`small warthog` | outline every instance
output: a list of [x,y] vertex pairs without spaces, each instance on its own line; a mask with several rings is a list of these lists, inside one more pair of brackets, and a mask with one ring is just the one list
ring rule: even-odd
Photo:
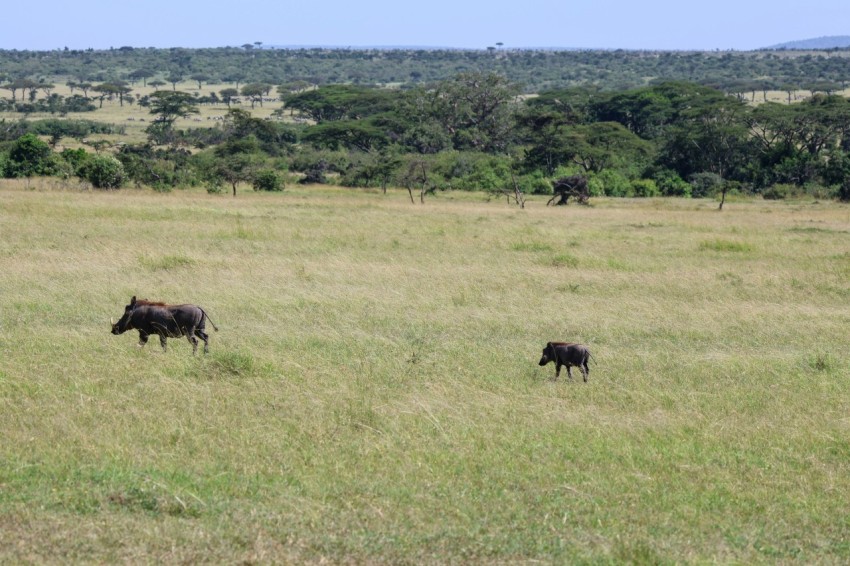
[[572,379],[571,370],[571,366],[577,366],[582,373],[584,382],[588,382],[589,369],[588,362],[591,357],[590,352],[587,347],[581,344],[564,342],[548,342],[546,346],[543,350],[542,356],[539,362],[539,366],[544,366],[551,362],[555,362],[556,366],[555,380],[559,377],[562,366],[566,366],[569,378]]
[[198,337],[204,341],[204,354],[209,352],[209,337],[205,332],[205,321],[209,320],[215,331],[219,330],[201,307],[189,304],[176,305],[140,300],[133,296],[120,320],[112,325],[112,334],[117,335],[133,329],[138,330],[140,337],[139,346],[144,347],[150,335],[154,334],[159,336],[163,351],[167,349],[167,338],[186,336],[193,346],[193,356],[196,352],[198,345]]

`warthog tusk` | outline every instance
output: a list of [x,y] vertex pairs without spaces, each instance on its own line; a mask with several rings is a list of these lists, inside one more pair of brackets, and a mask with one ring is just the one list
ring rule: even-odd
[[111,316],[110,321],[111,326],[114,326],[115,325],[114,318],[112,318]]

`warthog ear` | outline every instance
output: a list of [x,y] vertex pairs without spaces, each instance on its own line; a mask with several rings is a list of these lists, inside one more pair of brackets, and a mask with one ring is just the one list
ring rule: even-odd
[[134,296],[131,298],[130,305],[133,306],[136,302],[136,296]]

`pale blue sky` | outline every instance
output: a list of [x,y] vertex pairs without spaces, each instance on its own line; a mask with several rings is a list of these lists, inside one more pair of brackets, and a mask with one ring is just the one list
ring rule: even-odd
[[10,0],[0,11],[4,24],[0,39],[0,48],[47,50],[68,47],[72,49],[123,47],[202,47],[235,46],[260,41],[267,45],[323,45],[345,47],[376,46],[414,46],[484,48],[502,42],[505,47],[560,47],[650,49],[755,49],[787,41],[833,35],[850,35],[850,0],[704,0],[696,3],[685,0],[586,0],[578,1],[530,0],[434,0],[414,3],[395,0],[146,0],[142,1],[96,0],[81,3],[64,0]]

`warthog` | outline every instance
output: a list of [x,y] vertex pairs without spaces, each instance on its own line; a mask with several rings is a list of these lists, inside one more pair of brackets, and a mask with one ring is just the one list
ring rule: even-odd
[[582,373],[584,382],[587,382],[589,373],[588,361],[592,357],[587,347],[581,344],[564,342],[549,342],[548,341],[538,365],[543,366],[551,362],[555,362],[556,366],[556,371],[555,380],[559,377],[562,366],[566,366],[569,378],[572,379],[571,370],[571,366],[577,366]]
[[140,337],[138,346],[143,347],[147,342],[150,335],[154,334],[159,336],[163,350],[167,350],[167,337],[186,337],[193,346],[193,355],[197,353],[198,337],[204,341],[204,354],[209,352],[209,337],[205,332],[205,321],[209,320],[215,331],[219,330],[204,310],[199,306],[188,304],[176,305],[140,300],[133,296],[120,320],[112,324],[112,334],[117,335],[133,329],[138,330]]

